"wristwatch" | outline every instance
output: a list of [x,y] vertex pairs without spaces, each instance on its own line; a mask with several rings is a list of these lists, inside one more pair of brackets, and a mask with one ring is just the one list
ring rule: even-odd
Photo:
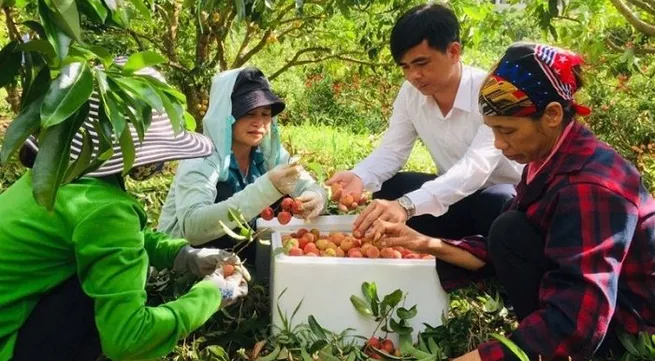
[[416,212],[416,208],[410,198],[405,195],[397,199],[397,201],[404,210],[406,211],[407,215],[407,219],[409,219],[414,216]]

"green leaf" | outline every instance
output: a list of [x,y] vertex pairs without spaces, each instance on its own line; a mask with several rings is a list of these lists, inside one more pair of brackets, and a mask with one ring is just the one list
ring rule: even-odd
[[17,117],[11,122],[5,134],[2,148],[0,151],[0,159],[5,165],[23,144],[30,134],[34,133],[38,130],[40,123],[40,119],[39,115],[41,104],[43,101],[43,96],[31,102],[21,110]]
[[109,12],[102,1],[103,0],[87,0],[79,2],[80,7],[80,11],[95,22],[97,23],[104,24]]
[[307,351],[303,348],[300,349],[302,361],[315,361]]
[[228,216],[229,220],[236,223],[237,227],[241,228],[245,228],[244,224],[241,223],[239,215],[240,215],[240,211],[237,209],[232,208],[228,208]]
[[92,93],[93,87],[93,77],[87,63],[76,62],[65,66],[61,71],[59,75],[52,83],[45,97],[41,110],[41,126],[46,129],[62,122],[73,114],[88,100]]
[[309,353],[313,354],[320,351],[328,345],[328,341],[324,339],[322,339],[315,341],[310,347],[309,349]]
[[390,319],[389,324],[390,328],[395,332],[399,334],[410,334],[413,332],[413,328],[408,326],[402,325],[394,319]]
[[46,37],[53,46],[59,59],[63,60],[68,54],[71,38],[67,36],[61,30],[57,24],[53,14],[46,4],[44,0],[38,0],[38,10]]
[[326,177],[324,172],[322,166],[317,163],[311,162],[306,165],[307,167],[308,168],[316,174],[316,178],[318,183],[320,184],[324,183]]
[[147,67],[158,65],[162,63],[166,62],[166,58],[165,58],[158,53],[151,51],[144,51],[133,54],[129,57],[126,63],[123,68],[124,71],[128,73],[133,73]]
[[[152,86],[146,82],[137,78],[133,79],[120,77],[110,77],[109,80],[117,84],[122,91],[129,97],[133,99],[138,99],[142,100],[159,112],[165,112],[161,98]],[[129,99],[125,99],[127,104]]]
[[400,319],[406,320],[410,319],[416,316],[417,314],[417,309],[415,304],[413,307],[408,310],[407,309],[402,307],[397,310],[397,314]]
[[77,159],[71,163],[63,180],[61,184],[66,184],[71,182],[76,179],[83,174],[86,169],[91,165],[92,158],[93,144],[88,132],[84,130],[83,135],[83,142],[82,146],[81,151]]
[[526,353],[521,349],[515,343],[509,339],[499,334],[493,333],[490,335],[495,338],[505,346],[521,361],[530,361],[530,360]]
[[219,223],[225,233],[230,237],[237,240],[246,240],[247,238],[235,233],[233,230],[228,227],[221,221],[219,221]]
[[375,300],[378,300],[377,288],[375,283],[364,282],[362,285],[362,292],[366,300],[366,301],[371,302]]
[[403,294],[401,290],[396,290],[390,294],[387,295],[383,298],[382,303],[383,305],[387,305],[392,308],[397,306],[401,301],[403,297]]
[[46,33],[44,28],[43,25],[38,22],[32,20],[28,20],[21,23],[25,26],[27,27],[36,33],[40,39],[47,39]]
[[416,348],[412,345],[411,334],[399,334],[399,346],[403,355],[410,355],[418,359],[434,359],[434,356],[429,353],[420,350]]
[[47,210],[52,210],[54,206],[59,188],[66,173],[70,159],[70,150],[72,139],[88,115],[89,105],[87,101],[78,110],[76,114],[52,127],[46,129],[39,140],[39,151],[36,157],[33,169],[33,178],[32,183],[34,196],[38,204],[45,206]]
[[186,111],[184,113],[185,128],[190,131],[195,131],[196,127],[196,123],[195,119],[191,114]]
[[145,18],[148,20],[151,20],[151,13],[150,9],[146,6],[143,0],[131,0],[131,2],[139,13]]
[[554,17],[558,16],[559,12],[558,5],[559,0],[549,0],[548,2],[549,12],[550,16]]
[[237,16],[240,21],[244,19],[246,14],[244,0],[234,0],[234,4],[237,11]]
[[280,345],[276,345],[273,351],[267,355],[265,356],[258,357],[256,360],[261,361],[275,361],[280,353],[281,350]]
[[25,43],[18,46],[18,49],[25,52],[35,52],[43,55],[49,64],[54,64],[56,57],[56,52],[51,43],[44,39],[35,39]]
[[326,348],[322,349],[324,350],[319,351],[318,356],[319,356],[319,360],[324,361],[341,361],[341,360],[330,353],[328,352]]
[[0,69],[3,69],[0,72],[0,88],[4,87],[9,83],[13,81],[19,73],[21,65],[22,57],[20,52],[15,52],[18,46],[18,41],[11,41],[5,46],[0,51]]
[[364,300],[356,296],[352,295],[350,298],[351,302],[359,313],[365,316],[373,316],[373,312],[372,311],[369,307],[368,303]]
[[184,114],[185,112],[181,105],[177,101],[177,99],[169,99],[169,97],[166,93],[155,88],[155,89],[160,97],[164,108],[169,118],[170,118],[171,124],[176,134],[182,131],[182,125],[184,121]]
[[430,353],[435,354],[439,353],[441,350],[433,338],[428,338],[428,345],[430,352]]
[[109,69],[111,65],[113,62],[113,56],[104,48],[100,46],[92,46],[87,49],[89,50],[97,56],[101,61],[102,62],[105,69]]
[[124,176],[128,174],[132,167],[134,163],[135,157],[135,152],[133,139],[129,127],[125,127],[119,138],[119,142],[123,158],[123,168],[122,175]]
[[101,104],[101,109],[113,126],[115,134],[116,134],[118,138],[125,128],[127,124],[124,113],[123,113],[118,105],[118,102],[114,99],[114,95],[110,93],[110,89],[107,80],[107,75],[98,69],[94,68],[93,72],[98,86]]
[[313,333],[319,338],[324,340],[328,338],[327,337],[323,329],[318,323],[312,314],[308,317],[308,323]]
[[21,108],[32,102],[37,99],[44,97],[50,86],[51,79],[50,78],[50,69],[46,66],[41,69],[31,81],[27,84],[23,84],[24,87],[22,96],[21,97]]
[[79,14],[75,0],[46,0],[46,4],[48,4],[50,8],[54,10],[53,18],[58,27],[70,38],[80,43],[82,42],[80,25]]

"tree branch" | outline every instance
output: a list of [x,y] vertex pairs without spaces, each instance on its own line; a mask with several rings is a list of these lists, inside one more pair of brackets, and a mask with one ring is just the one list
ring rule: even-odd
[[22,42],[21,35],[20,37],[20,32],[13,18],[13,15],[10,7],[3,7],[3,10],[5,14],[6,20],[6,26],[8,30],[9,39],[13,41],[16,40],[14,41]]
[[643,0],[628,0],[628,2],[638,7],[644,11],[645,11],[651,15],[655,16],[655,1]]
[[621,0],[610,0],[612,3],[626,20],[636,29],[644,34],[648,36],[655,36],[655,26],[647,23],[642,20]]
[[216,41],[217,49],[216,53],[213,58],[209,64],[209,68],[215,68],[218,64],[222,72],[227,69],[228,65],[225,56],[225,50],[224,41],[226,34],[229,30],[236,16],[236,12],[230,7],[230,11],[219,23],[218,29],[222,29],[221,33],[217,35],[215,39]]
[[277,17],[272,21],[268,29],[264,33],[262,37],[256,45],[249,51],[241,57],[237,56],[232,64],[231,68],[236,68],[244,64],[250,60],[255,54],[262,50],[265,45],[268,38],[272,32],[274,27],[278,25],[282,20],[295,6],[295,1],[288,5],[288,6],[281,10]]
[[311,59],[299,60],[302,55],[313,52],[322,53],[331,51],[331,49],[322,47],[312,47],[297,51],[295,55],[281,67],[270,76],[268,77],[271,81],[292,67],[314,63],[318,63],[326,60],[335,59],[362,65],[375,66],[386,66],[393,65],[390,63],[382,63],[363,60],[350,57],[349,55],[361,54],[361,52],[349,51],[345,51]]
[[[635,54],[643,55],[646,54],[655,54],[655,48],[643,47],[635,47],[634,50]],[[612,40],[610,38],[606,38],[606,42],[609,48],[617,52],[624,52],[625,48],[622,47],[617,44]]]
[[239,48],[236,54],[237,54],[235,58],[237,59],[241,57],[244,49],[246,48],[249,43],[251,39],[251,36],[255,27],[250,24],[252,23],[248,23],[246,28],[246,32]]
[[139,33],[131,29],[125,29],[126,32],[135,39],[136,42],[140,49],[144,49],[145,47],[141,41],[138,39],[143,39],[148,41],[150,43],[161,52],[161,53],[166,54],[168,53],[166,49],[163,45],[160,44],[160,41],[153,39],[146,35],[142,34]]
[[581,21],[578,19],[577,19],[567,16],[557,15],[559,16],[552,17],[555,19],[566,20],[578,23],[579,24],[581,24]]

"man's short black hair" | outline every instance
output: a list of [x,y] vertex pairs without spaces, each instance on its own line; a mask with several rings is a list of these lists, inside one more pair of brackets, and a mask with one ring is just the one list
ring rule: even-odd
[[397,20],[391,33],[391,40],[390,42],[391,52],[396,63],[400,63],[401,59],[409,49],[418,45],[424,40],[427,40],[429,46],[441,52],[445,52],[449,44],[460,41],[460,31],[458,19],[452,9],[444,5],[438,4],[430,4],[416,6],[405,13]]

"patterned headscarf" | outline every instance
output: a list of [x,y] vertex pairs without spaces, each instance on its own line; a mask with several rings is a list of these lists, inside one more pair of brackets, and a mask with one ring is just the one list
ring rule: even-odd
[[479,106],[482,114],[492,116],[496,115],[513,116],[531,116],[544,110],[550,102],[571,102],[577,114],[585,116],[590,114],[590,109],[584,106],[576,104],[574,100],[574,95],[578,88],[574,72],[575,67],[581,65],[583,61],[580,56],[568,51],[540,44],[524,43],[515,43],[507,49],[504,55],[491,72],[481,89],[479,97]]

